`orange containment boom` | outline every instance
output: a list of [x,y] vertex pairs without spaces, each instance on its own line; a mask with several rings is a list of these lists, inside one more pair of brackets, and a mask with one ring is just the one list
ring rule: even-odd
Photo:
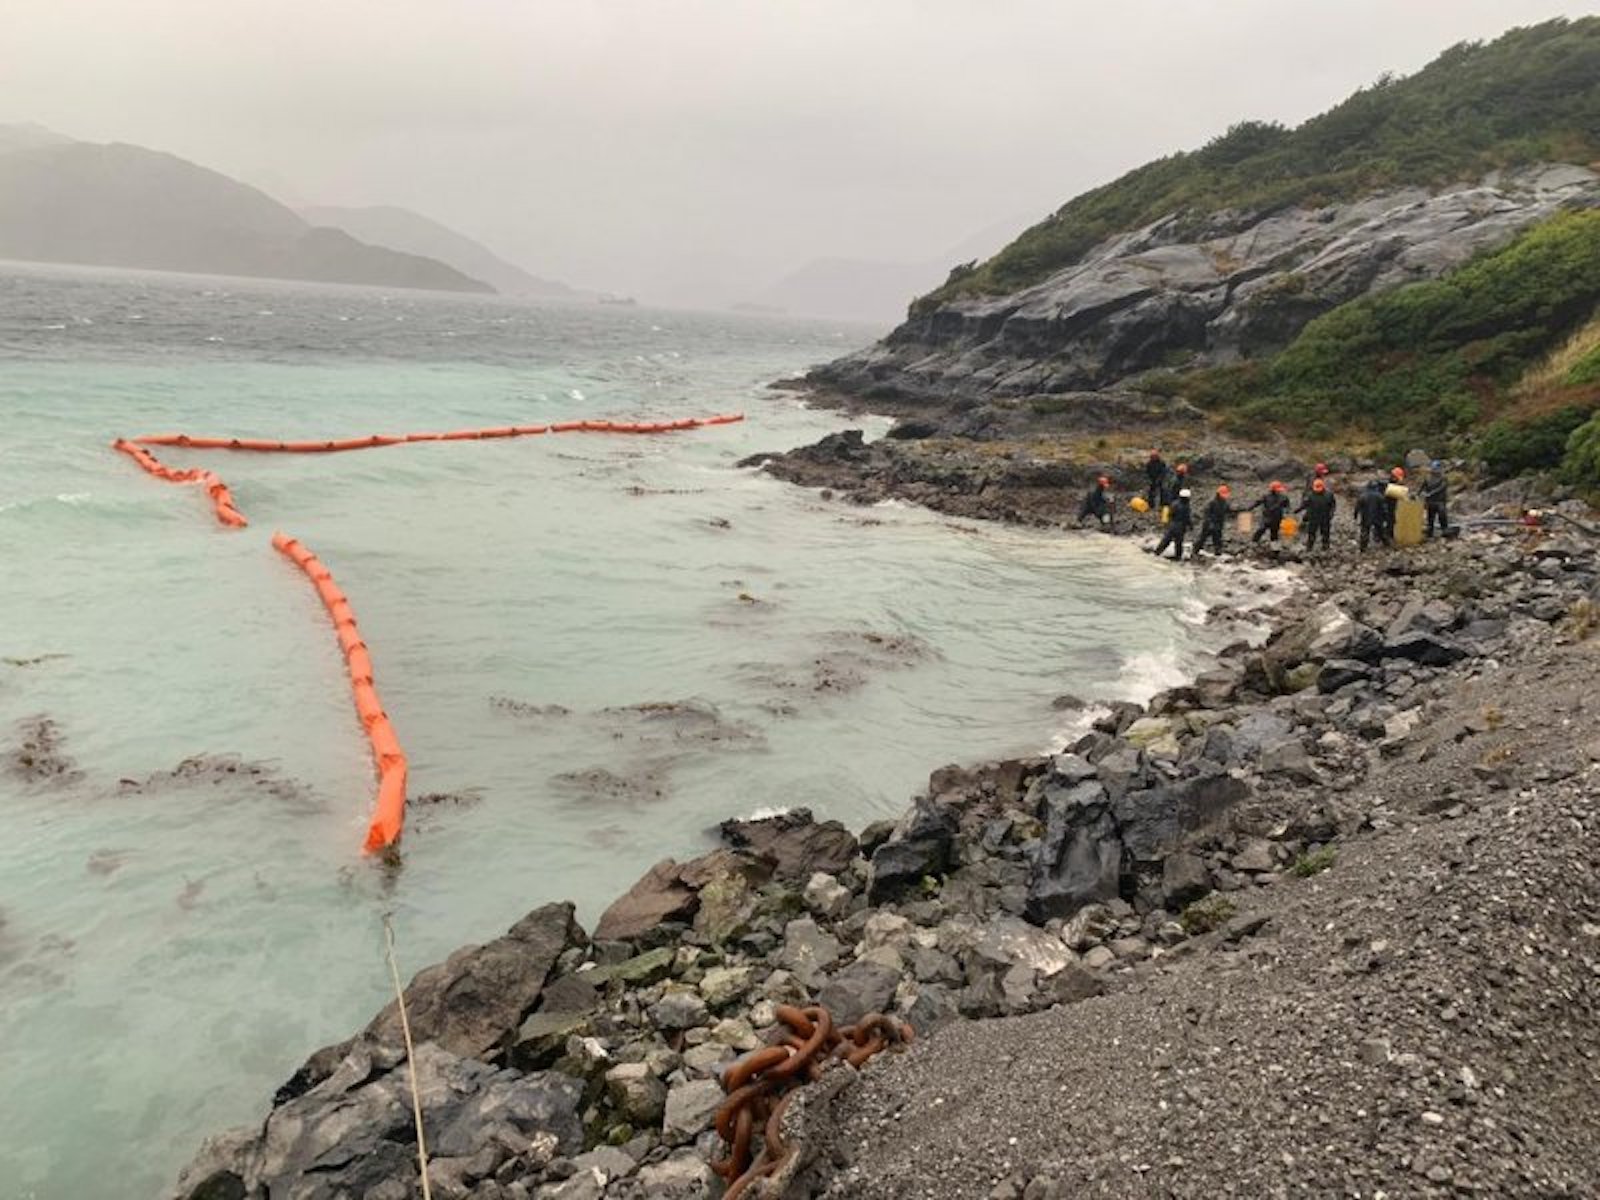
[[119,439],[113,443],[113,448],[129,456],[148,473],[166,481],[176,483],[198,483],[204,486],[211,499],[217,519],[223,524],[232,527],[244,527],[249,523],[236,508],[230,491],[222,480],[212,471],[199,469],[177,470],[167,467],[141,446],[124,439]]
[[350,680],[354,702],[370,744],[379,779],[377,800],[364,845],[368,853],[394,845],[402,834],[406,797],[407,761],[374,687],[370,657],[347,598],[320,560],[298,541],[280,532],[273,535],[272,545],[302,569],[313,584],[333,621]]
[[709,417],[650,423],[622,423],[605,420],[580,420],[545,425],[498,427],[483,429],[371,436],[341,440],[288,442],[259,439],[200,437],[179,433],[145,435],[130,440],[135,446],[168,446],[193,449],[296,453],[341,452],[420,442],[494,439],[571,432],[660,434],[744,421],[744,413],[727,413]]

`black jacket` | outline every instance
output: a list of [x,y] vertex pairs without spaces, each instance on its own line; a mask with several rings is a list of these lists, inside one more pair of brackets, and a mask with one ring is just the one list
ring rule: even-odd
[[1180,496],[1173,499],[1170,505],[1168,525],[1178,529],[1187,529],[1191,523],[1192,519],[1191,500]]
[[1158,457],[1148,460],[1145,469],[1151,487],[1158,487],[1163,483],[1168,471],[1167,465],[1162,458]]
[[1289,510],[1291,500],[1286,492],[1269,492],[1249,507],[1253,510],[1258,508],[1262,510],[1264,521],[1269,523],[1280,521]]
[[1448,482],[1445,476],[1441,473],[1436,476],[1431,476],[1424,480],[1419,490],[1421,499],[1429,506],[1444,506],[1448,501]]
[[1162,485],[1161,502],[1165,505],[1173,505],[1178,501],[1178,491],[1192,487],[1188,475],[1179,475],[1175,470],[1168,473]]
[[1297,511],[1306,513],[1309,520],[1314,521],[1320,518],[1331,520],[1337,505],[1336,497],[1332,492],[1326,491],[1319,493],[1313,491],[1304,500]]
[[1220,496],[1216,496],[1208,503],[1203,511],[1203,528],[1222,528],[1226,520],[1234,511],[1228,500]]
[[1092,516],[1096,518],[1102,518],[1110,509],[1109,492],[1096,483],[1091,489],[1084,499],[1080,512],[1080,518],[1084,516]]
[[1363,525],[1382,524],[1387,520],[1387,502],[1380,484],[1369,484],[1356,502],[1356,514]]

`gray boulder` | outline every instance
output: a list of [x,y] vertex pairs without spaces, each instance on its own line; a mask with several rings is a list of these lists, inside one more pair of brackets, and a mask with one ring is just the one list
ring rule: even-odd
[[[526,915],[503,936],[481,946],[469,946],[454,952],[446,961],[420,970],[404,991],[413,1042],[431,1041],[455,1055],[481,1057],[502,1044],[520,1025],[525,1014],[532,1010],[561,953],[587,941],[576,921],[571,903],[549,904]],[[402,1036],[398,1005],[391,1003],[366,1027],[363,1037],[390,1046],[400,1046]]]
[[1106,790],[1095,781],[1047,796],[1044,816],[1045,830],[1030,863],[1025,906],[1027,917],[1040,923],[1052,917],[1067,917],[1087,903],[1115,898],[1119,892],[1123,849]]
[[1336,659],[1325,664],[1317,682],[1318,691],[1324,694],[1331,694],[1352,683],[1363,682],[1372,678],[1374,671],[1367,663],[1353,659]]
[[951,812],[924,795],[915,801],[913,808],[890,839],[877,848],[871,858],[871,881],[869,885],[869,899],[875,903],[894,898],[921,884],[922,878],[943,874],[949,865],[955,822]]
[[773,817],[756,820],[725,820],[720,827],[721,836],[731,846],[771,863],[774,877],[787,883],[803,883],[817,872],[836,874],[848,867],[858,852],[857,839],[838,821],[815,822],[809,809],[797,808]]
[[894,967],[863,958],[831,976],[824,985],[817,1002],[829,1010],[838,1026],[852,1024],[868,1014],[886,1011],[891,1004],[901,975]]
[[1162,893],[1165,904],[1169,910],[1178,911],[1191,902],[1207,894],[1211,889],[1211,880],[1204,862],[1198,855],[1185,851],[1179,851],[1168,856],[1162,864]]
[[657,864],[605,910],[595,931],[596,938],[603,940],[631,940],[664,922],[690,920],[698,909],[698,899],[694,890],[681,881],[679,863],[669,858]]
[[1180,846],[1185,836],[1214,826],[1231,806],[1248,795],[1248,788],[1241,779],[1221,771],[1201,774],[1182,780],[1130,793],[1112,805],[1112,812],[1121,833],[1122,843],[1132,858],[1141,862],[1157,863]]
[[1438,667],[1449,666],[1467,657],[1469,652],[1454,641],[1433,633],[1414,631],[1386,641],[1383,650],[1383,657],[1387,659],[1398,658],[1428,666]]
[[[337,1200],[350,1196],[415,1194],[417,1173],[409,1072],[403,1059],[373,1047],[359,1046],[346,1055],[326,1078],[303,1094],[275,1108],[262,1127],[212,1140],[181,1175],[178,1194],[186,1200],[203,1200],[223,1196],[291,1196],[298,1200]],[[433,1162],[442,1176],[462,1181],[478,1170],[490,1174],[515,1154],[542,1155],[541,1168],[553,1150],[572,1155],[582,1150],[581,1082],[554,1072],[525,1074],[457,1056],[429,1042],[416,1048],[416,1084]]]

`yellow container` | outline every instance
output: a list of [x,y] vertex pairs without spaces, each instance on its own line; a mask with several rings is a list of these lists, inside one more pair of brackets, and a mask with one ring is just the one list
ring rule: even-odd
[[1410,492],[1406,487],[1398,483],[1390,483],[1385,490],[1385,496],[1390,499],[1399,500],[1407,500],[1410,496]]
[[1253,533],[1254,525],[1254,514],[1250,512],[1241,512],[1236,515],[1236,529],[1239,534],[1248,536]]
[[1299,528],[1299,523],[1296,517],[1290,516],[1286,516],[1281,519],[1280,526],[1280,533],[1283,538],[1292,538],[1296,536]]
[[1147,500],[1143,497],[1135,496],[1130,500],[1129,505],[1132,510],[1139,513],[1145,513],[1149,511],[1150,506]]
[[1170,516],[1170,506],[1163,505],[1160,510],[1159,520],[1162,525],[1168,523]]
[[1407,547],[1420,545],[1424,541],[1425,523],[1425,506],[1421,500],[1406,498],[1397,503],[1394,536],[1394,541],[1397,546]]

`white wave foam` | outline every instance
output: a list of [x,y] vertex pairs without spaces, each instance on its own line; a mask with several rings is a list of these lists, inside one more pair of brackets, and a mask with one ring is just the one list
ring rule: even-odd
[[1169,646],[1165,651],[1141,653],[1130,657],[1122,666],[1114,689],[1120,699],[1141,703],[1162,690],[1186,683],[1194,671],[1193,664],[1175,647]]

